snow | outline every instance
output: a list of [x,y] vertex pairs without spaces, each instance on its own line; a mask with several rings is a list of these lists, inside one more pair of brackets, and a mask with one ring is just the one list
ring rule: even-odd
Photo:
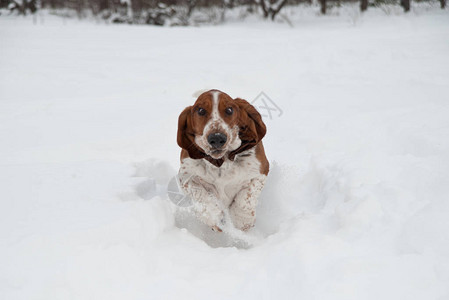
[[[0,17],[0,299],[344,299],[449,299],[449,42],[449,12],[430,8],[392,16],[371,9],[365,16],[292,17],[294,26],[257,20],[191,28],[164,28],[145,26],[107,25],[48,16],[34,25],[32,18]],[[265,119],[269,131],[263,142],[272,168],[260,201],[256,228],[247,234],[217,234],[196,223],[183,208],[176,208],[166,197],[166,187],[179,165],[179,149],[175,141],[178,114],[194,101],[193,94],[207,88],[218,88],[234,96],[251,100],[263,91],[284,113]]]

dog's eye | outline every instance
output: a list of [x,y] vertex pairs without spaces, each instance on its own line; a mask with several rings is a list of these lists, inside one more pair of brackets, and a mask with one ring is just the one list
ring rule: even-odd
[[203,108],[198,108],[198,110],[197,111],[200,116],[204,116],[206,114],[206,110]]
[[229,107],[225,109],[225,113],[228,115],[232,115],[233,113],[233,108],[231,107]]

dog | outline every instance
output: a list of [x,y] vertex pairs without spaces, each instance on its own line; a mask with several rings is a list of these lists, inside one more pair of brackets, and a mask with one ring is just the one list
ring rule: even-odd
[[225,224],[225,212],[229,212],[229,216],[234,226],[243,231],[247,231],[255,225],[258,198],[264,186],[269,170],[269,163],[266,157],[262,141],[266,133],[266,128],[261,116],[255,108],[245,100],[239,98],[233,99],[227,94],[218,90],[211,90],[201,94],[193,105],[185,108],[180,115],[178,120],[177,143],[182,148],[180,158],[180,167],[178,176],[183,192],[192,199],[194,211],[198,219],[216,231],[221,232]]

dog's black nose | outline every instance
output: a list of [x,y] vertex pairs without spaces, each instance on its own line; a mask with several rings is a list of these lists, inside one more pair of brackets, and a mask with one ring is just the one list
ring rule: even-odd
[[227,140],[227,136],[225,134],[221,133],[213,133],[209,135],[207,139],[209,143],[213,148],[218,149],[222,147],[223,147]]

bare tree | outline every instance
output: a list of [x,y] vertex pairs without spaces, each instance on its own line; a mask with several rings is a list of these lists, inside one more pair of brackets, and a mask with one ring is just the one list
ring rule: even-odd
[[400,3],[401,6],[403,7],[405,12],[411,11],[410,10],[410,0],[401,0]]
[[368,6],[368,0],[361,0],[360,4],[360,8],[362,12],[367,10]]
[[192,13],[193,10],[197,4],[197,0],[187,0],[187,6],[188,10],[187,13],[187,17],[190,17]]
[[132,0],[131,5],[132,14],[134,19],[139,19],[142,13],[144,6],[144,4],[142,0]]
[[[79,18],[84,18],[89,11],[95,15],[115,23],[141,23],[161,25],[165,23],[165,20],[170,20],[170,24],[181,25],[189,25],[194,10],[201,8],[213,8],[215,18],[217,9],[221,9],[221,21],[223,22],[225,18],[225,13],[228,9],[239,6],[247,6],[247,13],[256,13],[255,7],[260,6],[263,13],[264,18],[274,20],[287,3],[291,5],[299,5],[304,2],[312,3],[320,6],[321,14],[325,15],[327,12],[327,0],[0,0],[0,8],[6,8],[12,12],[23,15],[35,12],[42,8],[63,9],[68,9],[73,12],[76,12]],[[400,4],[403,8],[405,12],[409,12],[411,8],[411,0],[401,0],[395,3]],[[363,12],[367,10],[371,0],[360,0],[360,10]],[[446,8],[447,0],[438,0],[442,9]],[[335,0],[337,7],[342,2],[357,0]],[[202,9],[197,13],[201,16]]]
[[270,17],[273,21],[274,20],[276,16],[287,2],[287,0],[260,0],[260,5],[263,11],[264,17],[266,18]]
[[326,14],[326,0],[320,0],[321,8],[321,12],[322,14]]

